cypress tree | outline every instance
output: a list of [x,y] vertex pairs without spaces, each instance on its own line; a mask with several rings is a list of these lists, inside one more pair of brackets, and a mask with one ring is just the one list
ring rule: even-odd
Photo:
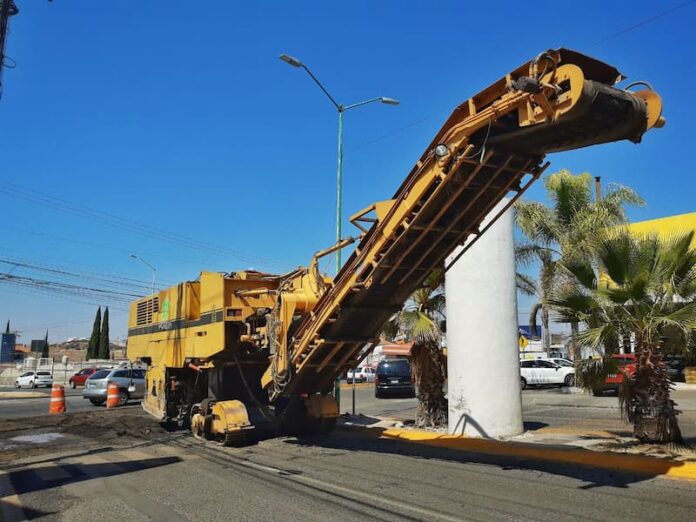
[[101,308],[99,307],[97,311],[95,319],[91,336],[89,342],[87,352],[87,360],[97,358],[98,355],[99,345],[101,321]]
[[107,306],[103,316],[103,320],[100,333],[98,359],[109,359],[110,354],[109,351],[109,311]]
[[49,348],[48,335],[48,331],[46,331],[46,333],[43,345],[41,357],[44,358],[48,358],[49,356]]

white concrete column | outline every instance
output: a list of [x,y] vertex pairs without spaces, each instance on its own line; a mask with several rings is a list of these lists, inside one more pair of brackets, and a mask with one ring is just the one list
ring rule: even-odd
[[[447,273],[445,282],[446,296],[448,372],[449,430],[451,434],[464,434],[477,437],[496,438],[517,435],[523,431],[520,383],[516,292],[512,210],[508,210],[457,262]],[[481,228],[507,203],[507,199],[500,202],[483,222]],[[464,247],[460,247],[448,257],[449,262]]]

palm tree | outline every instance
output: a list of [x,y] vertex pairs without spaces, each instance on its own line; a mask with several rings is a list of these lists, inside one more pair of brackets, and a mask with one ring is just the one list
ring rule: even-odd
[[[597,240],[605,235],[609,229],[626,222],[625,207],[629,205],[643,205],[644,201],[632,189],[621,186],[612,186],[597,200],[593,189],[594,179],[589,173],[574,175],[564,169],[545,178],[545,186],[551,205],[532,201],[521,201],[516,204],[516,223],[529,242],[517,246],[517,259],[524,265],[536,260],[542,264],[538,288],[539,304],[534,309],[542,311],[542,323],[548,332],[549,297],[558,286],[564,284],[564,272],[556,269],[556,263],[560,260],[593,259]],[[571,323],[573,355],[576,360],[580,359],[579,346],[577,342],[577,325]]]
[[627,335],[634,336],[638,356],[635,374],[624,378],[620,396],[622,414],[634,427],[634,436],[642,441],[661,442],[681,442],[681,435],[678,425],[675,404],[670,397],[672,386],[662,359],[660,338],[665,328],[675,329],[688,336],[696,326],[696,250],[690,247],[695,232],[676,235],[666,240],[660,240],[656,236],[636,237],[626,230],[621,230],[610,236],[599,240],[597,253],[602,271],[601,278],[588,261],[576,260],[562,264],[574,283],[560,292],[550,301],[565,321],[583,325],[587,328],[579,334],[579,340],[595,348]]
[[540,263],[540,276],[538,281],[528,274],[518,272],[516,276],[517,280],[516,284],[519,291],[528,296],[537,298],[537,302],[532,305],[529,317],[529,328],[532,335],[537,331],[537,316],[541,310],[542,332],[542,349],[548,353],[551,345],[549,324],[550,310],[548,300],[556,280],[557,264],[554,258],[554,253],[559,254],[552,249],[530,244],[521,244],[515,246],[515,257],[518,265],[527,266],[535,262]]
[[393,316],[383,329],[383,333],[390,338],[400,337],[413,341],[411,352],[411,359],[413,380],[417,391],[418,405],[416,420],[416,427],[437,427],[447,423],[447,403],[444,396],[445,371],[440,343],[445,326],[445,296],[441,281],[441,271],[436,271],[427,278],[422,287],[415,291],[401,310]]

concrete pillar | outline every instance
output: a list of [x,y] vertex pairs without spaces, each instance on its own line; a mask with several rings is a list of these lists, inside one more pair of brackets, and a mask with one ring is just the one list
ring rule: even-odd
[[[488,438],[497,438],[517,435],[523,431],[520,383],[516,292],[512,210],[508,210],[457,262],[446,275],[448,373],[449,433]],[[504,200],[492,210],[482,224],[482,229],[509,200]],[[448,259],[449,263],[463,247],[459,247]]]

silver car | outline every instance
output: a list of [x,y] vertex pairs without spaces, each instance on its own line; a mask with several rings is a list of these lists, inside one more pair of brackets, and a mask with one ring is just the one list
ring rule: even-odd
[[92,374],[85,382],[85,386],[83,390],[83,398],[89,399],[94,405],[101,405],[106,401],[107,395],[107,386],[109,382],[113,382],[117,384],[119,388],[120,400],[121,405],[125,405],[130,399],[143,399],[145,391],[145,370],[141,369],[113,368],[115,369],[105,369],[99,370]]

